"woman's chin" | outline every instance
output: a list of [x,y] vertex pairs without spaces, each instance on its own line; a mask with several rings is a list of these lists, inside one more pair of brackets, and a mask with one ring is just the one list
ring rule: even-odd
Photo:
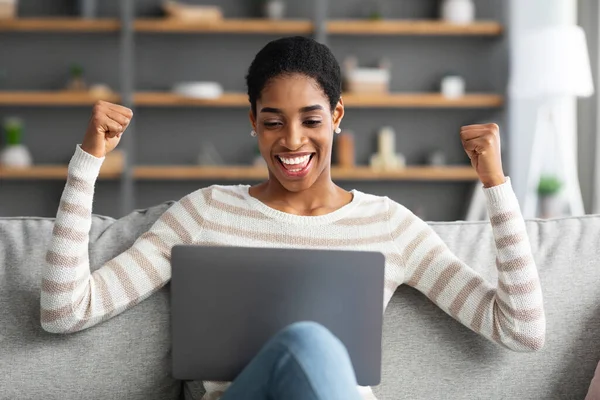
[[318,160],[316,156],[313,156],[305,168],[292,170],[283,166],[281,162],[275,160],[274,165],[270,165],[271,171],[271,175],[275,177],[281,185],[287,190],[291,192],[297,192],[305,190],[311,187],[317,179],[319,174],[317,172],[321,170],[318,167]]
[[301,178],[290,178],[282,174],[273,174],[282,187],[284,187],[287,191],[292,192],[300,192],[309,189],[316,181],[318,177],[314,175],[316,175],[314,169],[311,173]]

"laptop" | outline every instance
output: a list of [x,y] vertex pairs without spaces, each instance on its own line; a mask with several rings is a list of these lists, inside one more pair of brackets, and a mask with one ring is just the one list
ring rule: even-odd
[[385,259],[382,253],[372,252],[232,247],[186,246],[172,247],[171,318],[173,377],[182,380],[233,381],[258,353],[271,337],[290,324],[300,321],[315,321],[326,327],[344,343],[350,356],[359,386],[379,385],[381,376],[381,350]]

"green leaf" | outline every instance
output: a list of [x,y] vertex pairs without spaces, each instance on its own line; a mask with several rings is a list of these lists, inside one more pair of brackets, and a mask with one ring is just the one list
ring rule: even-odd
[[21,144],[23,132],[24,128],[22,120],[18,118],[7,118],[4,123],[4,129],[6,136],[6,141],[7,145],[16,145]]
[[76,63],[72,64],[70,68],[70,72],[72,77],[79,77],[83,76],[84,70],[82,66],[79,64]]
[[562,183],[556,176],[550,175],[546,175],[541,177],[538,186],[538,195],[552,195],[558,193],[562,187]]

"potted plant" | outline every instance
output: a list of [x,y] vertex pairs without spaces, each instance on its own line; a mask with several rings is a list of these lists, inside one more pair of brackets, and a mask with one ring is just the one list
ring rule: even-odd
[[7,118],[4,124],[4,129],[6,141],[6,146],[0,153],[0,165],[8,167],[28,167],[32,165],[32,157],[27,147],[22,142],[23,131],[24,129],[22,120],[15,118]]
[[368,12],[368,19],[375,21],[383,20],[384,18],[384,13],[383,6],[381,0],[371,0],[368,4],[369,9]]
[[561,216],[563,203],[560,198],[559,194],[562,187],[562,183],[555,175],[546,175],[541,177],[538,186],[538,193],[540,204],[540,213],[542,218],[551,218]]
[[67,86],[68,90],[77,91],[83,91],[87,90],[87,85],[84,79],[84,68],[80,65],[75,63],[71,65],[70,70],[70,78],[69,82]]

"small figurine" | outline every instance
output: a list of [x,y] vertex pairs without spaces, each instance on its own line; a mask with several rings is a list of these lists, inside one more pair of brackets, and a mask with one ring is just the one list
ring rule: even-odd
[[378,169],[389,170],[405,168],[406,164],[405,157],[401,154],[395,152],[395,131],[390,127],[383,127],[378,134],[378,152],[372,155],[370,161],[371,168]]

